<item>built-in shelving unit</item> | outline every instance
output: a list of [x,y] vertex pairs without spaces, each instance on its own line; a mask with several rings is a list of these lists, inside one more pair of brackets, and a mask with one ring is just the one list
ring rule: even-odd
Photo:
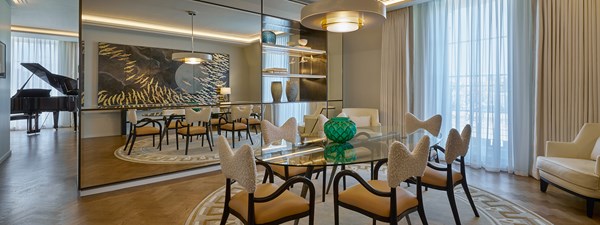
[[311,49],[312,48],[293,46],[286,46],[263,43],[263,53],[285,53],[301,55],[305,56],[316,55],[323,55],[327,53],[325,50]]

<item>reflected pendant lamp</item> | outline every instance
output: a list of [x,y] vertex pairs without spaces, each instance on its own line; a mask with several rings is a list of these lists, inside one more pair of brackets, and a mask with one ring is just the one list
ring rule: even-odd
[[186,64],[199,64],[204,61],[211,61],[212,59],[212,55],[203,53],[194,52],[194,31],[193,33],[194,25],[194,16],[197,14],[193,11],[188,11],[188,13],[191,17],[191,52],[183,52],[173,53],[172,56],[172,60],[184,62]]
[[303,7],[301,13],[301,21],[302,25],[311,29],[328,31],[330,32],[343,33],[355,31],[367,26],[371,26],[384,23],[386,16],[386,8],[384,4],[376,0],[321,0]]

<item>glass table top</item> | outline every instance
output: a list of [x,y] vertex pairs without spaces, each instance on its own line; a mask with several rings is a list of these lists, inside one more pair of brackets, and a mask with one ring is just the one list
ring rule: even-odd
[[407,135],[402,135],[402,127],[384,127],[369,127],[357,128],[357,133],[354,138],[346,143],[334,143],[329,141],[325,138],[315,138],[304,141],[304,143],[292,143],[284,141],[260,147],[255,151],[256,159],[265,162],[269,164],[287,166],[329,166],[355,164],[373,162],[387,159],[389,146],[396,141],[403,142],[411,151],[422,136],[430,136],[430,145],[434,145],[441,142],[441,138],[432,135],[425,131],[420,131]]

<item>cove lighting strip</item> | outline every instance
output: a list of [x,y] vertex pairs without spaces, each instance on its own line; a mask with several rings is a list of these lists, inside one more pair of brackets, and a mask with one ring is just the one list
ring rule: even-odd
[[[182,36],[189,37],[191,31],[187,29],[182,29],[171,27],[142,22],[120,19],[89,15],[82,15],[82,22],[86,24],[106,27],[130,29],[141,31],[145,31]],[[217,40],[238,43],[243,43],[248,44],[259,40],[260,36],[244,37],[235,36],[210,32],[194,31],[194,36],[199,38]]]
[[405,1],[406,0],[385,0],[380,2],[384,3],[383,4],[387,6],[388,5],[390,5]]
[[61,36],[74,37],[78,37],[79,35],[78,33],[65,31],[47,29],[19,26],[11,26],[11,31],[16,32],[30,33],[39,34],[54,35]]

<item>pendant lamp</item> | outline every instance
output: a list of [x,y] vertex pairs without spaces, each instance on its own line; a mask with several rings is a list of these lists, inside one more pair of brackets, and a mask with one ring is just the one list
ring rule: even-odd
[[212,60],[212,55],[203,53],[194,52],[194,31],[193,33],[194,25],[194,17],[197,13],[193,11],[188,11],[188,13],[191,17],[191,52],[183,52],[173,53],[172,56],[172,60],[179,61],[183,62],[187,64],[199,64],[204,61],[208,61]]
[[308,5],[302,8],[301,15],[301,21],[302,25],[311,29],[342,33],[355,31],[367,26],[382,24],[386,17],[386,8],[384,4],[376,0],[321,0]]

